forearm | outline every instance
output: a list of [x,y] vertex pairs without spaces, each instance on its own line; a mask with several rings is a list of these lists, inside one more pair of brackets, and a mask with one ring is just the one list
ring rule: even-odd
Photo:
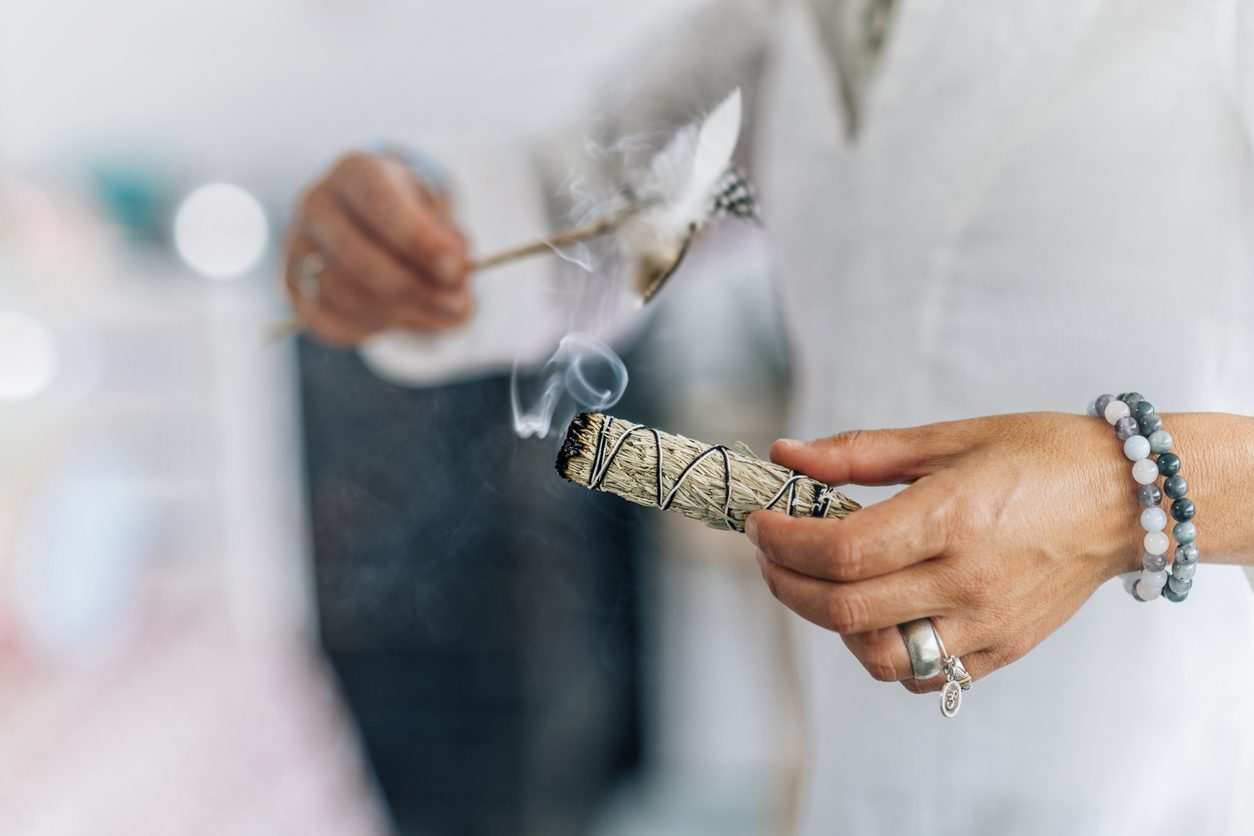
[[1184,413],[1164,415],[1164,423],[1174,440],[1174,451],[1180,455],[1183,465],[1181,471],[1188,483],[1188,496],[1196,505],[1199,549],[1202,561],[1254,565],[1254,515],[1251,504],[1254,493],[1254,418],[1222,413]]

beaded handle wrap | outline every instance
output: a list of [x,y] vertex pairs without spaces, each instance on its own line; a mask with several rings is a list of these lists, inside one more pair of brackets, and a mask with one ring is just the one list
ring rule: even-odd
[[[1124,455],[1133,462],[1132,475],[1138,485],[1137,498],[1141,507],[1140,522],[1145,531],[1142,571],[1125,574],[1125,588],[1138,601],[1146,602],[1161,597],[1174,602],[1183,602],[1191,589],[1198,559],[1194,518],[1196,509],[1193,501],[1187,498],[1188,483],[1180,473],[1181,459],[1172,449],[1174,442],[1152,404],[1139,393],[1131,392],[1118,395],[1102,394],[1089,407],[1090,414],[1102,417],[1114,427],[1116,435],[1123,443]],[[1170,539],[1165,532],[1169,517],[1160,505],[1164,494],[1172,501],[1171,516],[1175,521]],[[1173,560],[1169,570],[1166,555],[1173,537],[1176,543]],[[1161,488],[1156,484],[1160,476],[1165,479]]]

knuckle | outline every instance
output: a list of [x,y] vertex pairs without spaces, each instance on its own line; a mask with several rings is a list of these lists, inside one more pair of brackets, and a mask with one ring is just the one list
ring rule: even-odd
[[[434,264],[431,242],[431,223],[418,212],[413,217],[407,218],[405,224],[398,224],[395,233],[398,246],[408,255],[429,270]],[[384,204],[383,211],[391,215],[397,214],[404,209],[398,197],[393,197]]]
[[963,566],[963,577],[955,578],[951,581],[956,587],[955,591],[962,592],[974,602],[986,602],[994,595],[993,591],[999,576],[994,566],[985,561],[968,561],[969,565]]
[[989,517],[990,506],[986,503],[972,501],[966,496],[955,492],[936,502],[931,509],[929,519],[933,525],[940,526],[946,534],[946,547],[950,548],[960,544],[978,542],[981,536],[992,522]]
[[860,576],[862,560],[862,545],[860,539],[855,536],[846,536],[842,534],[837,534],[828,541],[827,556],[834,579],[843,581],[855,579]]
[[916,679],[906,679],[901,681],[902,686],[907,690],[914,694],[919,695],[926,693],[933,689],[928,686],[925,681],[921,681]]
[[377,217],[388,218],[394,215],[401,202],[400,190],[384,176],[380,159],[364,153],[353,153],[342,157],[331,178],[338,193],[344,196],[360,210],[368,212]]
[[840,432],[834,435],[829,438],[829,444],[839,448],[846,448],[862,446],[868,443],[872,435],[871,431],[859,429],[853,429]]
[[883,682],[889,682],[898,680],[896,663],[891,652],[877,645],[868,649],[860,660],[867,671],[873,679]]
[[373,157],[363,152],[357,151],[351,151],[340,155],[332,166],[329,178],[333,179],[352,178],[356,176],[373,162]]
[[838,633],[859,633],[866,622],[866,609],[865,604],[859,595],[847,589],[838,589],[831,592],[828,598],[826,618],[826,626]]

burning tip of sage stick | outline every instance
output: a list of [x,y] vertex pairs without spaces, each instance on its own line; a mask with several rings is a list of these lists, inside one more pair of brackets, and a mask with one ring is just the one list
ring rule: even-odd
[[723,445],[711,445],[599,413],[581,413],[571,422],[557,460],[557,472],[565,479],[588,488],[613,493],[636,504],[674,511],[714,527],[743,532],[745,519],[754,511],[768,509],[783,511],[793,516],[844,517],[862,506],[822,482]]

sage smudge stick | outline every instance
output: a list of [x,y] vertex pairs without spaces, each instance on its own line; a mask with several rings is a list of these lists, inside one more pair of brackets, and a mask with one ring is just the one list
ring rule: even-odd
[[571,422],[557,461],[557,471],[563,478],[588,488],[609,492],[640,505],[674,511],[717,528],[743,531],[746,517],[756,510],[775,509],[792,515],[841,518],[860,508],[859,504],[821,482],[740,450],[709,444],[598,413],[582,413]]

